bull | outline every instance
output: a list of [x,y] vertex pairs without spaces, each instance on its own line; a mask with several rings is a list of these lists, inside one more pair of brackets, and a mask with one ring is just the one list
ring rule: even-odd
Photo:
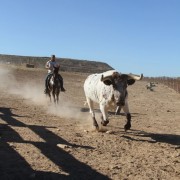
[[143,78],[143,74],[139,75],[129,74],[122,74],[118,72],[115,70],[110,70],[103,73],[92,74],[88,76],[84,83],[84,90],[89,109],[93,119],[93,125],[98,131],[99,127],[95,117],[95,113],[93,108],[93,104],[94,102],[99,104],[100,110],[102,114],[101,119],[102,119],[101,123],[104,127],[105,126],[109,123],[108,116],[108,109],[111,107],[117,107],[122,108],[126,115],[127,121],[125,125],[124,126],[125,131],[129,130],[131,127],[131,115],[129,111],[128,102],[128,94],[127,87],[130,85],[134,84],[136,80],[140,80]]

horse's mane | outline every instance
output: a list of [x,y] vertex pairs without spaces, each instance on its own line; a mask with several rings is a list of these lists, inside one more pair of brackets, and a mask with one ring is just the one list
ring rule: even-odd
[[58,74],[59,70],[59,66],[57,67],[54,66],[53,74],[54,72],[54,74]]

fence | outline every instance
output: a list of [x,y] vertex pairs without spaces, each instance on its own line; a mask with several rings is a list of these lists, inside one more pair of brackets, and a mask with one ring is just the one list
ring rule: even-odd
[[156,78],[152,77],[147,77],[143,79],[149,81],[147,82],[152,82],[159,83],[163,84],[175,90],[176,92],[180,93],[180,78],[176,78],[164,77],[154,77]]

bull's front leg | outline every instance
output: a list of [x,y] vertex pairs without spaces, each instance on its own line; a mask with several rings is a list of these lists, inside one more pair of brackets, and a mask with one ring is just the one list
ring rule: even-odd
[[125,131],[130,130],[131,126],[131,114],[129,112],[127,115],[126,113],[127,122],[124,127]]
[[98,124],[96,120],[95,115],[93,108],[93,102],[88,98],[86,98],[89,108],[89,112],[91,113],[93,121],[93,125],[98,131],[99,127]]
[[102,114],[101,118],[102,118],[101,124],[104,126],[105,126],[109,123],[107,109],[106,111],[106,106],[102,104],[100,104],[100,109]]
[[125,131],[129,130],[131,127],[131,115],[129,111],[128,102],[126,102],[124,107],[123,105],[123,109],[126,115],[127,121],[125,125],[124,126]]
[[92,109],[90,109],[90,113],[92,114],[93,121],[93,125],[98,131],[99,128],[98,124],[96,120],[94,110]]

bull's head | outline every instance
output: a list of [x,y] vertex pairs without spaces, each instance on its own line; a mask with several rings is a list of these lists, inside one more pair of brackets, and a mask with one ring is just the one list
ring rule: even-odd
[[103,73],[102,78],[101,76],[101,81],[105,82],[103,83],[109,86],[110,85],[114,86],[113,87],[114,92],[113,93],[113,97],[117,106],[124,106],[125,104],[125,99],[127,95],[127,86],[130,85],[134,84],[136,80],[141,80],[143,78],[143,74],[139,75],[129,74],[122,74],[114,70],[106,73]]

